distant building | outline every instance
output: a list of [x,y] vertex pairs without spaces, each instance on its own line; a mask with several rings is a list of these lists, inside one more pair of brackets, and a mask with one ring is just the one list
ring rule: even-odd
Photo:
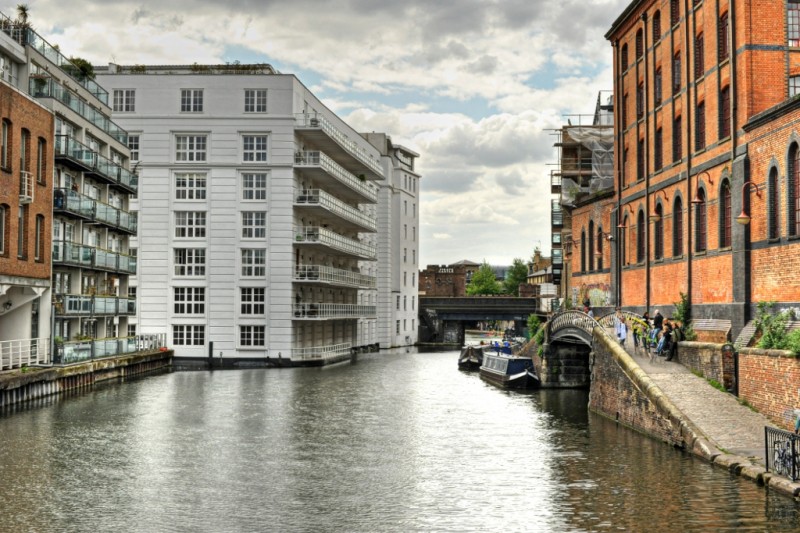
[[457,297],[466,295],[466,288],[473,274],[480,268],[481,264],[466,260],[448,265],[429,265],[419,273],[419,296]]

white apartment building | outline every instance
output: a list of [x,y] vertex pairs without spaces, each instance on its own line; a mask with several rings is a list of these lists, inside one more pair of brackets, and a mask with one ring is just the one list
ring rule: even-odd
[[378,302],[390,299],[379,297],[379,224],[379,191],[386,179],[391,153],[384,154],[329,110],[294,76],[281,74],[268,65],[114,66],[97,69],[98,78],[113,93],[114,119],[129,131],[133,158],[137,159],[140,189],[136,207],[139,217],[137,286],[140,305],[137,319],[141,333],[166,333],[177,358],[222,358],[226,364],[324,364],[346,359],[357,350],[375,350],[383,342],[379,332]]

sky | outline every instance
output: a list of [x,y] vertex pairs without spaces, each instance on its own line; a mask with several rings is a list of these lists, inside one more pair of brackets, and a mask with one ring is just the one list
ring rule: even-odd
[[[292,73],[332,110],[358,131],[386,132],[394,142],[420,153],[415,169],[420,175],[420,266],[450,264],[464,259],[508,266],[516,257],[528,262],[537,246],[546,256],[550,254],[550,174],[556,167],[555,130],[569,120],[591,120],[599,90],[612,90],[612,48],[604,35],[631,0],[408,0],[401,2],[366,0],[138,0],[28,0],[29,20],[37,32],[66,55],[82,57],[96,65],[171,64],[268,63],[283,73]],[[2,12],[14,19],[18,2],[0,5]]]

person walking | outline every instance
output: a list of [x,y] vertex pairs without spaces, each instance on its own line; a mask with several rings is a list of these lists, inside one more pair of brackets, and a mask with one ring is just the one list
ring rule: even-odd
[[653,320],[653,328],[650,334],[650,341],[651,347],[655,347],[658,341],[658,335],[663,328],[663,324],[664,318],[658,309],[656,309]]
[[624,316],[618,307],[614,318],[615,330],[618,339],[620,343],[624,347],[627,336],[627,324]]

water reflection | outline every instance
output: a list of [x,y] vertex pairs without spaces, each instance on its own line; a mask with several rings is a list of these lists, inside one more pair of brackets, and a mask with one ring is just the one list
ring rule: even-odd
[[44,401],[0,416],[0,506],[5,530],[22,531],[514,531],[793,530],[798,524],[797,505],[789,500],[586,411],[586,391],[505,392],[486,384],[476,375],[457,371],[457,353],[409,353],[403,352],[363,356],[357,363],[324,368],[171,373],[75,395],[62,401]]

